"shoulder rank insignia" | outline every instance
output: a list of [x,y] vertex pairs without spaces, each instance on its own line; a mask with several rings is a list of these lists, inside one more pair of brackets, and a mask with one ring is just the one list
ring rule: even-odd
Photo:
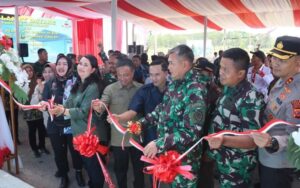
[[287,85],[293,82],[294,78],[293,80],[293,77],[288,78],[285,82],[286,85],[287,83]]

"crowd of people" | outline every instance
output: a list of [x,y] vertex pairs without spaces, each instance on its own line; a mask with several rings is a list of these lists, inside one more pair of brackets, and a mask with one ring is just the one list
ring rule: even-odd
[[[76,180],[79,186],[86,186],[82,173],[84,167],[88,175],[88,187],[101,188],[104,184],[104,176],[96,156],[89,158],[81,155],[74,148],[72,141],[74,137],[85,132],[87,128],[88,114],[91,106],[93,110],[92,126],[96,128],[95,134],[99,137],[101,145],[109,147],[109,151],[114,157],[114,171],[118,187],[127,188],[127,173],[130,160],[133,167],[134,180],[133,187],[138,188],[145,187],[143,168],[147,165],[140,160],[142,155],[152,158],[173,149],[182,154],[203,136],[225,130],[242,132],[252,130],[257,130],[272,119],[280,119],[295,124],[300,124],[299,106],[300,100],[300,38],[287,36],[277,37],[273,50],[269,51],[267,56],[261,50],[253,51],[251,60],[248,52],[240,48],[232,48],[220,51],[213,63],[202,57],[195,60],[193,51],[186,45],[179,45],[171,49],[167,55],[161,54],[152,56],[149,64],[147,54],[135,55],[131,58],[121,52],[110,50],[107,57],[101,45],[99,55],[104,64],[99,65],[96,57],[90,54],[77,57],[73,54],[59,54],[55,63],[49,63],[46,49],[38,49],[39,60],[35,63],[22,65],[31,79],[28,104],[36,104],[42,101],[48,101],[53,95],[55,106],[48,110],[45,105],[39,110],[24,111],[24,118],[28,124],[30,145],[35,157],[40,157],[42,153],[51,154],[45,146],[45,137],[49,136],[57,169],[55,176],[61,178],[59,187],[64,188],[69,186],[68,172],[69,170],[67,152],[70,152],[76,175]],[[190,165],[195,178],[190,180],[181,175],[176,176],[175,180],[169,185],[172,187],[214,187],[214,177],[218,179],[221,187],[229,187],[244,188],[253,187],[252,174],[258,165],[261,188],[290,187],[295,169],[288,161],[286,149],[289,132],[275,130],[267,133],[256,133],[240,136],[224,135],[206,138],[206,142],[198,145],[182,160],[182,165]],[[102,103],[106,104],[116,120],[126,127],[128,121],[139,121],[142,126],[142,140],[136,138],[144,147],[143,153],[129,144],[129,133],[122,142],[123,135],[114,127]],[[101,159],[106,163],[106,155],[101,155]],[[53,122],[48,114],[55,116]],[[38,144],[35,136],[38,131]]]

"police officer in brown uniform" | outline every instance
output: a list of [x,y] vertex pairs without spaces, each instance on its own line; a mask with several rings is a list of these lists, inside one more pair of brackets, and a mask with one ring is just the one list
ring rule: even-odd
[[[300,47],[300,38],[288,36],[277,37],[274,47],[270,52],[272,59],[271,63],[273,68],[273,74],[280,78],[270,92],[269,98],[267,104],[264,114],[266,122],[275,119],[280,119],[295,124],[300,124]],[[267,133],[258,133],[252,134],[254,142],[260,147],[259,151],[260,171],[261,188],[269,187],[276,188],[291,188],[293,166],[287,161],[287,145],[289,133],[286,131],[278,131],[274,130]]]

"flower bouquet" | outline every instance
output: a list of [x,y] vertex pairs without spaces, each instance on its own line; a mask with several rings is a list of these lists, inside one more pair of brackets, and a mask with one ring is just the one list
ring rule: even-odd
[[[29,83],[28,76],[26,72],[26,71],[21,69],[21,62],[18,56],[15,51],[11,48],[12,44],[12,42],[10,38],[0,33],[0,77],[2,81],[10,82],[9,83],[9,85],[15,98],[22,103],[24,103],[28,100],[27,93],[29,89]],[[11,83],[9,80],[12,79]]]

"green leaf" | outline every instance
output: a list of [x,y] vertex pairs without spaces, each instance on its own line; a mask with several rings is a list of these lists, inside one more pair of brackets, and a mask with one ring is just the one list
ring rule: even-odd
[[8,70],[4,64],[3,63],[3,68],[2,66],[3,70],[1,76],[2,80],[7,81],[8,81],[11,74],[9,70]]
[[292,165],[294,165],[296,169],[300,170],[300,146],[296,145],[292,136],[290,136],[288,142],[287,151],[288,159]]
[[11,86],[12,92],[13,90],[13,95],[20,103],[25,104],[26,102],[27,100],[28,102],[28,97],[26,93],[17,85],[14,82]]

